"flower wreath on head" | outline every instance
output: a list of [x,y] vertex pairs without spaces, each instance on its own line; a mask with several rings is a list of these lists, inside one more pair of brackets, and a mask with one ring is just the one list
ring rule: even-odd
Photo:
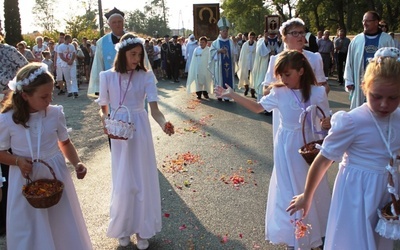
[[382,47],[375,52],[374,57],[375,58],[369,58],[369,62],[372,60],[376,60],[377,63],[381,63],[382,62],[382,58],[384,58],[388,57],[397,59],[398,62],[400,62],[400,50],[394,47]]
[[22,91],[23,86],[27,86],[28,85],[32,82],[40,75],[48,71],[48,67],[46,64],[42,64],[41,67],[40,67],[33,72],[29,74],[29,76],[25,78],[20,80],[21,81],[16,81],[16,77],[12,80],[9,81],[8,86],[15,94],[18,91]]
[[284,30],[285,30],[287,26],[291,25],[293,23],[299,23],[304,26],[305,24],[303,20],[299,18],[292,18],[288,20],[287,21],[282,23],[280,28],[279,29],[280,34],[283,36],[284,34]]
[[115,45],[115,50],[118,51],[123,48],[130,44],[140,43],[142,44],[144,43],[144,39],[143,39],[136,37],[131,37],[129,38],[124,40],[120,42]]

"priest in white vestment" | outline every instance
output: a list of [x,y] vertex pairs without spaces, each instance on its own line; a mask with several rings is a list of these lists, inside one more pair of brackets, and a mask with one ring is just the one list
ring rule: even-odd
[[364,14],[363,19],[364,32],[356,35],[350,43],[348,50],[344,74],[345,85],[346,91],[350,92],[350,110],[362,105],[365,101],[365,97],[361,88],[362,80],[366,66],[368,63],[369,58],[373,58],[374,54],[379,48],[386,47],[395,47],[394,41],[390,35],[382,31],[379,27],[380,16],[374,11],[369,11]]

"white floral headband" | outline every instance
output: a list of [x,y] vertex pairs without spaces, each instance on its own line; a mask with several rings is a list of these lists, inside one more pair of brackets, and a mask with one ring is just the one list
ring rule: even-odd
[[299,18],[292,18],[288,20],[287,21],[282,23],[280,29],[279,27],[279,31],[282,36],[284,35],[284,31],[286,28],[287,27],[294,23],[298,23],[304,26],[305,24],[303,20]]
[[384,47],[379,49],[375,52],[373,60],[376,60],[377,63],[381,63],[383,57],[384,58],[389,57],[397,59],[398,62],[400,62],[400,50],[394,47]]
[[136,37],[132,37],[134,38],[129,38],[124,40],[120,42],[115,45],[115,50],[118,51],[123,48],[130,44],[140,43],[143,44],[144,42],[145,41],[141,39]]
[[46,72],[47,72],[48,68],[47,65],[43,64],[42,65],[42,66],[31,73],[28,77],[23,79],[19,81],[16,81],[16,76],[13,80],[9,81],[8,86],[14,93],[17,91],[22,91],[23,86],[27,86],[28,85],[32,82],[40,75]]

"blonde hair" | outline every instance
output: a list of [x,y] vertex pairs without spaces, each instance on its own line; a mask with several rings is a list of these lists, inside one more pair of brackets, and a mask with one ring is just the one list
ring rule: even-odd
[[399,59],[392,57],[379,57],[371,60],[368,65],[365,72],[362,87],[363,92],[366,93],[370,90],[371,87],[377,79],[384,79],[386,83],[394,84],[392,83],[398,84],[399,92],[400,94],[400,63]]

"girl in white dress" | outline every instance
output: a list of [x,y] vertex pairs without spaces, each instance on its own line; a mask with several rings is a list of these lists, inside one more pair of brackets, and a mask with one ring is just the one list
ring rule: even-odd
[[[66,165],[65,156],[74,167],[79,180],[86,176],[86,167],[81,163],[75,148],[69,138],[62,106],[51,105],[54,80],[46,65],[39,63],[31,63],[20,69],[16,76],[16,80],[10,81],[8,85],[13,92],[8,96],[0,115],[0,162],[9,165],[7,217],[7,249],[25,249],[68,250],[72,249],[87,250],[92,249],[92,247],[70,172]],[[48,168],[35,160],[42,160],[46,162],[53,168],[56,178],[64,183],[64,189],[60,201],[54,206],[44,209],[38,209],[31,206],[22,194],[21,190],[28,177],[32,180],[54,178]],[[7,152],[11,147],[13,154]]]
[[[287,50],[280,53],[275,64],[275,74],[280,82],[273,85],[269,95],[265,96],[257,103],[235,93],[229,87],[226,91],[221,87],[216,88],[216,96],[225,96],[233,98],[236,102],[254,112],[259,113],[265,110],[269,111],[275,109],[280,110],[279,125],[276,137],[274,141],[274,166],[269,187],[266,218],[266,239],[275,244],[284,244],[293,249],[310,249],[322,245],[321,238],[325,235],[326,223],[330,201],[330,190],[326,177],[320,185],[316,195],[316,201],[312,205],[313,216],[308,217],[304,223],[313,225],[307,237],[296,239],[295,228],[291,222],[299,218],[298,214],[291,216],[285,211],[287,204],[297,192],[303,190],[309,166],[298,152],[299,148],[304,145],[302,134],[302,125],[298,119],[308,113],[308,117],[314,112],[308,112],[318,105],[327,115],[329,111],[329,105],[324,86],[318,86],[312,69],[305,56],[300,52],[293,50]],[[319,125],[319,119],[313,123],[315,115],[305,127],[305,134],[307,142],[315,140],[313,132],[322,131],[315,128],[311,124]],[[325,129],[329,128],[329,118],[327,118],[323,125]]]
[[[111,139],[112,190],[110,212],[110,221],[106,236],[119,239],[120,246],[126,246],[130,244],[130,237],[136,233],[137,249],[147,249],[149,245],[148,239],[161,231],[161,204],[158,175],[156,160],[149,118],[144,106],[145,101],[147,97],[152,116],[166,134],[170,135],[174,133],[174,129],[171,123],[166,121],[164,116],[158,107],[157,89],[153,72],[146,69],[144,65],[144,48],[141,39],[137,38],[130,32],[121,37],[120,43],[116,45],[117,53],[112,70],[100,72],[100,90],[98,102],[101,107],[100,113],[103,124],[104,131]],[[132,137],[126,140],[108,133],[105,120],[108,116],[109,112],[114,119],[128,122],[130,117],[136,129]],[[114,117],[115,111],[122,105],[127,108],[120,108]]]
[[[400,103],[400,50],[393,48],[381,48],[376,52],[373,60],[369,62],[364,77],[362,87],[367,100],[363,105],[348,112],[341,111],[334,114],[331,121],[332,127],[324,141],[321,151],[313,163],[308,174],[304,192],[294,197],[287,209],[291,214],[296,211],[303,210],[303,217],[315,216],[309,208],[315,198],[315,189],[333,161],[341,161],[335,183],[329,215],[324,249],[330,250],[341,249],[393,249],[393,240],[381,237],[375,230],[378,220],[377,210],[382,208],[391,200],[389,192],[397,192],[393,189],[388,189],[388,170],[391,169],[389,162],[396,157],[400,149],[400,111],[398,107]],[[399,178],[398,172],[393,168],[392,176]],[[396,188],[399,183],[394,183]]]

